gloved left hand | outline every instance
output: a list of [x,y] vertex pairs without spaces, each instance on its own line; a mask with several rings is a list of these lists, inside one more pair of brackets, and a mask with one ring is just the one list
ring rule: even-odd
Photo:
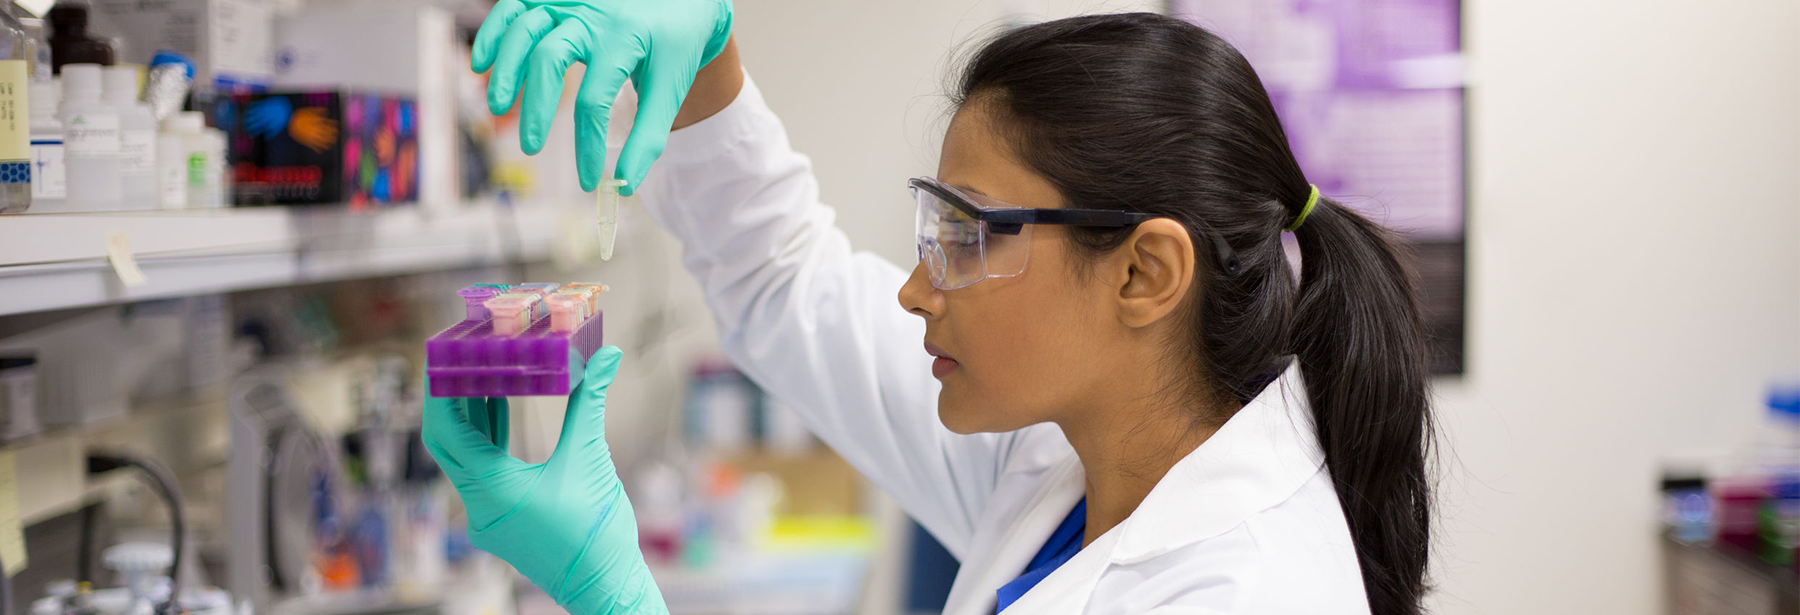
[[423,437],[427,447],[462,497],[469,516],[469,542],[509,563],[574,615],[592,615],[618,613],[667,614],[667,610],[640,551],[634,512],[617,476],[604,435],[605,396],[620,363],[621,350],[610,346],[598,350],[587,363],[583,382],[569,398],[560,439],[548,462],[530,465],[510,456],[493,438],[505,432],[505,419],[496,419],[495,406],[481,399],[427,398],[423,420]]

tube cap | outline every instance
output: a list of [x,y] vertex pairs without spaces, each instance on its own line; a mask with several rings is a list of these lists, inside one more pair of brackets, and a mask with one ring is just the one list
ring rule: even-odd
[[102,66],[98,64],[77,63],[64,65],[61,72],[63,82],[62,93],[65,102],[99,102],[102,91]]
[[194,63],[184,55],[170,50],[158,50],[154,55],[149,65],[153,68],[169,64],[180,64],[185,70],[186,77],[190,80],[193,79],[195,68]]
[[137,69],[131,66],[116,65],[103,68],[103,82],[104,99],[110,103],[116,104],[136,102],[139,97],[140,89],[139,74]]

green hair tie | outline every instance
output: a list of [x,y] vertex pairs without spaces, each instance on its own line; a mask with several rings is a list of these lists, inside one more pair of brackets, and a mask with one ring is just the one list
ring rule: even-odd
[[1309,215],[1313,210],[1319,199],[1320,193],[1316,185],[1309,184],[1310,192],[1309,196],[1303,208],[1294,221],[1283,229],[1287,232],[1293,232],[1300,228]]

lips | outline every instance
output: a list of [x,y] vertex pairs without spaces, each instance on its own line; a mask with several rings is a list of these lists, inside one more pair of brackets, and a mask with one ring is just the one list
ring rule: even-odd
[[933,357],[932,372],[935,378],[942,379],[957,370],[960,365],[956,360],[950,357],[943,351],[929,342],[925,342],[924,347],[927,353]]

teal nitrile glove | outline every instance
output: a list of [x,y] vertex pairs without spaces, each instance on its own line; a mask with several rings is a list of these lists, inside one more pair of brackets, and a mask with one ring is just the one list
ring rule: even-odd
[[477,399],[427,398],[423,421],[423,441],[461,496],[468,514],[470,543],[505,560],[574,615],[627,614],[667,614],[667,609],[640,551],[634,513],[614,469],[604,435],[605,396],[620,363],[621,351],[609,345],[596,352],[587,363],[583,382],[569,398],[560,439],[548,462],[530,465],[512,457],[490,437],[505,430],[504,422],[492,423],[493,403]]
[[653,161],[661,155],[674,119],[699,69],[724,50],[732,26],[731,0],[499,0],[479,29],[472,50],[472,69],[478,73],[492,69],[488,93],[489,110],[497,116],[508,112],[522,84],[524,90],[520,122],[521,147],[527,155],[541,152],[562,94],[564,71],[577,60],[589,66],[577,94],[575,113],[578,174],[583,190],[594,191],[604,170],[607,128],[612,104],[628,76],[639,94],[636,118],[613,174],[627,182],[620,194],[634,194]]

